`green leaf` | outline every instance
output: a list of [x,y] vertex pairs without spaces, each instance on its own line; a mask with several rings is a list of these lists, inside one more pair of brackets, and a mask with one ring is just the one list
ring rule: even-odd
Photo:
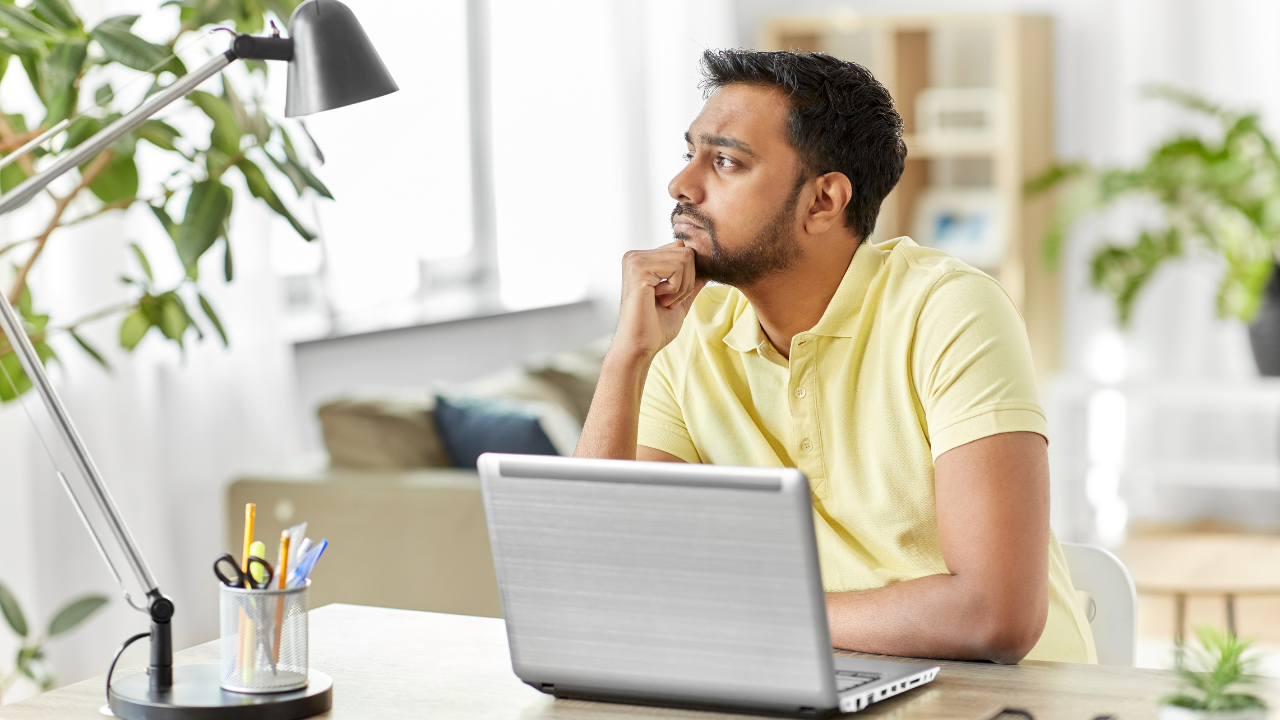
[[48,22],[64,30],[76,30],[82,28],[82,22],[68,0],[34,0],[32,6],[41,17]]
[[64,35],[60,30],[41,20],[25,9],[13,4],[0,3],[0,26],[8,30],[11,37],[42,43],[51,43],[62,39]]
[[27,179],[28,176],[19,163],[15,162],[3,168],[0,172],[0,192],[6,193]]
[[158,72],[166,68],[167,60],[172,53],[168,47],[149,42],[132,33],[131,28],[139,16],[133,15],[110,17],[91,30],[90,36],[99,44],[108,60],[117,62],[127,67],[144,72]]
[[140,308],[130,313],[122,323],[120,330],[120,345],[127,350],[133,350],[144,337],[152,324],[145,311]]
[[101,86],[95,91],[94,96],[95,104],[101,107],[107,107],[114,97],[114,90],[109,83]]
[[135,132],[138,138],[145,140],[164,150],[179,152],[173,141],[182,136],[176,129],[160,120],[151,119],[146,121]]
[[149,261],[141,247],[136,243],[131,243],[130,246],[142,270],[149,281],[154,282],[154,278]]
[[178,226],[168,213],[163,205],[148,205],[153,213],[171,239],[177,244],[178,239]]
[[39,56],[43,52],[44,48],[43,44],[21,39],[11,36],[0,36],[0,51],[12,55],[16,55],[25,58],[34,58]]
[[102,172],[97,175],[89,185],[89,190],[104,203],[110,203],[135,197],[139,186],[139,179],[136,163],[132,157],[115,157]]
[[215,329],[225,347],[229,346],[228,338],[220,319],[212,306],[203,294],[197,293],[198,299],[203,312]]
[[[26,619],[17,600],[4,583],[0,583],[0,610],[11,629],[20,637],[27,637],[29,630]],[[15,356],[9,355],[5,358],[12,357],[16,360]]]
[[231,244],[228,238],[224,237],[224,277],[227,282],[233,282],[234,270],[232,250]]
[[268,157],[276,167],[280,171],[288,177],[294,186],[299,197],[306,188],[310,187],[323,197],[330,200],[334,199],[328,188],[307,168],[297,161],[288,157],[282,161],[267,153]]
[[167,338],[174,341],[183,347],[183,338],[187,329],[194,326],[194,322],[185,309],[185,305],[176,293],[169,291],[156,298],[159,310],[156,324]]
[[63,152],[77,146],[100,131],[103,126],[103,121],[87,115],[80,115],[67,127],[66,136],[62,148]]
[[[38,95],[48,111],[42,125],[51,126],[74,113],[78,97],[78,82],[87,54],[87,42],[82,39],[72,39],[54,46],[47,56],[40,59],[36,64],[38,68]],[[0,8],[9,7],[0,4]]]
[[316,236],[296,219],[280,199],[259,167],[245,157],[235,164],[240,170],[252,195],[265,201],[272,210],[288,221],[298,234],[308,241],[314,240]]
[[32,384],[24,371],[16,354],[10,352],[0,356],[0,364],[4,372],[0,374],[0,402],[9,402],[31,389]]
[[104,357],[91,345],[85,340],[74,330],[67,330],[73,339],[81,348],[85,352],[106,370],[110,371],[111,367]]
[[101,595],[87,595],[72,601],[59,610],[49,624],[47,633],[50,638],[66,633],[79,625],[108,602],[108,598]]
[[243,131],[236,121],[233,112],[224,99],[203,91],[194,91],[186,97],[204,112],[214,123],[210,139],[210,147],[218,149],[230,157],[239,153]]
[[193,266],[223,232],[224,222],[231,212],[232,202],[232,190],[216,180],[200,181],[193,186],[187,203],[185,216],[177,234],[177,245],[178,253],[185,266]]

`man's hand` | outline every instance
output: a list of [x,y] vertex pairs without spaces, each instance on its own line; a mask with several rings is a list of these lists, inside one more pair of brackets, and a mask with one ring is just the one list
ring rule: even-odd
[[640,403],[648,370],[655,355],[677,336],[695,298],[707,281],[695,278],[694,251],[679,240],[656,249],[629,252],[624,256],[622,298],[617,329],[601,374],[575,455],[581,457],[636,460]]
[[651,358],[676,337],[694,300],[707,281],[697,279],[694,263],[694,251],[679,240],[655,249],[631,251],[624,256],[622,298],[617,329],[610,351],[631,358]]

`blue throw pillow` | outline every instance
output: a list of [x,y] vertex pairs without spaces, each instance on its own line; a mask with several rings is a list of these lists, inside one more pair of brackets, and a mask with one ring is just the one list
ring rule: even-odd
[[490,452],[548,455],[558,455],[557,451],[535,416],[526,412],[483,401],[450,401],[438,396],[433,416],[439,434],[454,467],[473,469],[477,468],[477,459],[482,453]]

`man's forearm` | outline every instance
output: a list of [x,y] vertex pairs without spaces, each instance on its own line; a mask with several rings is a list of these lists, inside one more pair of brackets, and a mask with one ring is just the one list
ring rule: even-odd
[[640,406],[644,385],[652,359],[651,355],[642,353],[616,354],[611,351],[605,362],[579,442],[574,453],[575,457],[590,458],[636,460],[636,454]]
[[1032,649],[1043,631],[1048,606],[1034,590],[1022,591],[1011,589],[1000,592],[992,588],[970,587],[958,576],[940,573],[869,590],[827,594],[828,617],[833,645],[840,648],[872,653],[938,659],[983,660],[1015,664]]

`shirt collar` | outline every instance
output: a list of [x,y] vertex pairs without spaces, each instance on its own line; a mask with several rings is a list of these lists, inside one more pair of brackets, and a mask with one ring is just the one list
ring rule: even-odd
[[[877,244],[865,243],[859,246],[840,284],[819,321],[809,332],[819,335],[842,337],[852,337],[855,331],[856,321],[872,280],[879,272],[884,263],[887,253],[900,243],[913,244],[908,238],[902,237]],[[758,350],[760,344],[766,341],[754,309],[749,303],[744,303],[744,309],[735,319],[733,325],[724,338],[725,343],[739,352]]]

